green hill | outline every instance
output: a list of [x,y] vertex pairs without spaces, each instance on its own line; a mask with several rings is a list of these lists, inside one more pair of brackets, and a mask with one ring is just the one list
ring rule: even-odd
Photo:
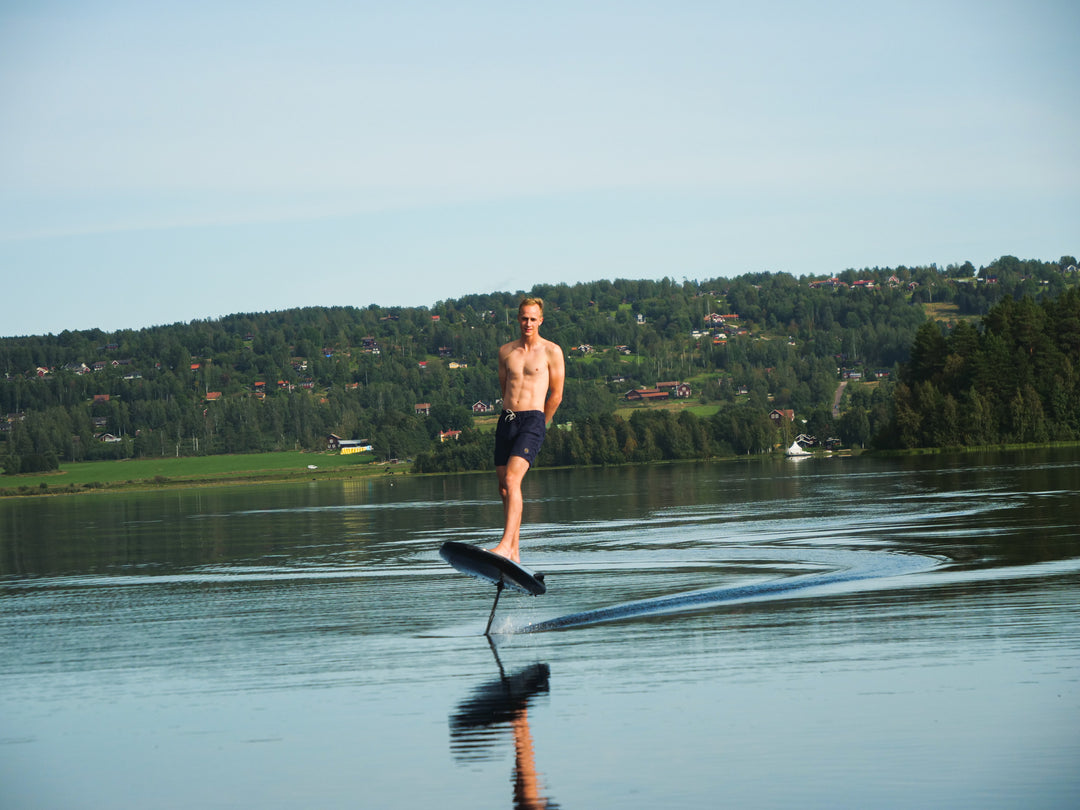
[[[326,449],[328,435],[370,440],[376,459],[423,457],[427,466],[482,467],[475,417],[498,400],[497,346],[517,336],[515,314],[521,291],[468,296],[427,307],[324,307],[253,313],[119,332],[92,330],[0,339],[0,457],[8,474],[53,469],[61,462]],[[568,357],[566,394],[556,422],[578,426],[553,440],[548,463],[608,462],[765,451],[803,431],[857,445],[898,428],[890,412],[892,388],[932,305],[934,315],[972,325],[1006,300],[1053,301],[1078,284],[1074,258],[1045,263],[1004,257],[990,265],[849,270],[827,279],[763,273],[702,281],[620,280],[537,286],[526,292],[546,299],[544,334],[562,345]],[[669,405],[677,383],[685,384],[675,412],[653,417],[658,396]],[[793,412],[797,421],[776,427],[767,417],[772,410]],[[848,381],[839,418],[833,413],[834,396],[841,381]],[[449,430],[463,430],[452,450],[438,436]],[[661,390],[631,402],[629,391]],[[597,451],[583,439],[587,432],[606,449]],[[647,435],[623,435],[634,422]],[[691,420],[710,426],[704,438]],[[1055,426],[1053,438],[1070,432]]]

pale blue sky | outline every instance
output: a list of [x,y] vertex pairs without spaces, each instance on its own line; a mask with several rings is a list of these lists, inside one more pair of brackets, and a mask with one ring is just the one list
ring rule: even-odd
[[3,0],[0,20],[0,336],[96,327],[111,330],[305,305],[424,305],[474,292],[529,289],[534,283],[626,278],[702,279],[765,270],[814,275],[870,266],[989,262],[1004,254],[1048,260],[1080,251],[1080,4],[1064,0],[891,2],[479,2],[199,2]]

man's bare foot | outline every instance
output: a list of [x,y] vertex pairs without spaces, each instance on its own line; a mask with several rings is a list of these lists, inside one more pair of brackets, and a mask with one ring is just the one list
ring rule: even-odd
[[490,552],[508,559],[515,563],[520,565],[520,555],[506,549],[501,544],[488,550]]

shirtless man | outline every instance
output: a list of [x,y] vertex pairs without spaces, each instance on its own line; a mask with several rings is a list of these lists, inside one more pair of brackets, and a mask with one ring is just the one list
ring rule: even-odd
[[496,428],[494,457],[500,492],[504,508],[504,532],[498,545],[490,550],[519,563],[519,537],[523,508],[522,481],[543,442],[547,428],[562,400],[565,375],[564,357],[560,346],[538,335],[543,319],[543,300],[538,298],[524,298],[519,305],[518,321],[521,337],[502,346],[499,351],[499,377],[503,400],[503,409]]

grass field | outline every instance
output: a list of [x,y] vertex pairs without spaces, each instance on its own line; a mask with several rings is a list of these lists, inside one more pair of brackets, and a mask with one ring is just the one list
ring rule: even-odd
[[924,310],[928,318],[939,322],[954,323],[964,320],[974,323],[980,321],[982,316],[976,315],[960,315],[958,305],[951,303],[927,303],[923,304]]
[[701,404],[695,400],[678,400],[672,399],[659,402],[644,403],[626,406],[616,409],[615,414],[625,419],[629,419],[636,410],[651,409],[672,411],[677,414],[687,410],[700,418],[707,418],[718,412],[720,408],[720,404]]
[[292,452],[171,458],[167,457],[73,463],[63,464],[57,472],[0,477],[0,492],[10,495],[53,490],[92,490],[102,488],[132,488],[190,484],[202,484],[299,479],[315,477],[350,477],[354,475],[383,474],[395,467],[376,463],[373,457],[366,454],[345,456],[327,453]]
[[[166,487],[354,477],[408,471],[409,465],[380,463],[370,454],[342,456],[337,453],[280,452],[174,458],[166,457],[71,463],[63,463],[57,472],[0,476],[0,496],[30,495]],[[666,400],[661,403],[636,404],[617,409],[616,414],[627,419],[633,412],[642,408],[670,410],[676,413],[687,410],[704,419],[717,411],[719,406],[697,404],[692,400]],[[475,418],[475,427],[482,432],[493,432],[498,418],[495,414]]]

